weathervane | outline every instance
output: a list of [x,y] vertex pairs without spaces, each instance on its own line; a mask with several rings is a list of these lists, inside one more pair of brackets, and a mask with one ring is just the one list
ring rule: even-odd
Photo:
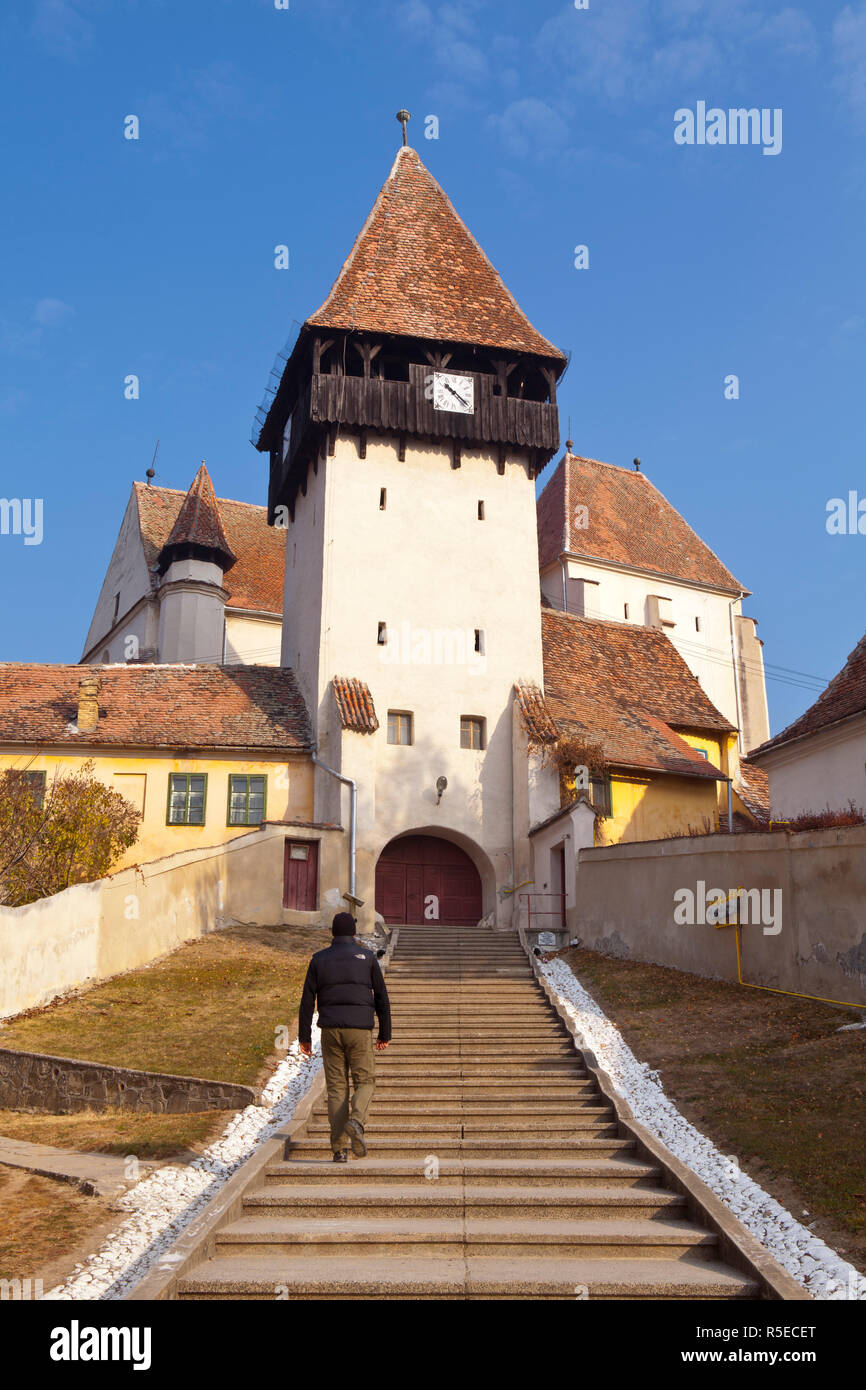
[[403,137],[402,142],[405,147],[408,143],[407,134],[407,123],[411,118],[411,114],[406,109],[401,109],[396,115],[396,119],[402,124],[402,133]]

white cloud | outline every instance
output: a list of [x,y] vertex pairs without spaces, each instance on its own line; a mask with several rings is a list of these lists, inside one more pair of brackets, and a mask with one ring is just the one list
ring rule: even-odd
[[38,301],[35,307],[33,317],[36,323],[45,327],[51,327],[60,324],[74,314],[74,310],[62,300],[54,298],[43,298]]
[[568,148],[570,134],[569,127],[557,111],[542,101],[532,98],[524,98],[508,105],[501,115],[488,117],[488,125],[497,132],[507,152],[516,157],[564,155]]
[[32,23],[32,33],[51,54],[75,62],[92,41],[92,27],[79,8],[69,0],[38,0]]
[[847,4],[835,20],[832,33],[837,87],[860,116],[866,118],[866,0],[860,0],[859,4]]

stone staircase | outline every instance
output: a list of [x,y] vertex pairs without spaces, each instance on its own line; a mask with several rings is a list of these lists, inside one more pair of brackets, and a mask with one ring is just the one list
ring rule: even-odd
[[750,1299],[763,1296],[760,1282],[723,1261],[714,1232],[689,1219],[686,1198],[666,1185],[662,1167],[642,1161],[540,988],[516,936],[478,929],[430,926],[402,927],[387,979],[393,1009],[394,1042],[377,1060],[378,1084],[367,1125],[368,1157],[339,1167],[331,1162],[325,1101],[320,1100],[284,1160],[266,1166],[259,1182],[244,1195],[241,1212],[215,1232],[208,1258],[179,1276],[175,1297],[187,1299],[551,1299]]

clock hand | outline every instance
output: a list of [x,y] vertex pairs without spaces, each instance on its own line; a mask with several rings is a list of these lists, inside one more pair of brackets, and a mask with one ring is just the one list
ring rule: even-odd
[[448,383],[444,383],[447,390],[459,400],[464,406],[468,406],[468,402]]

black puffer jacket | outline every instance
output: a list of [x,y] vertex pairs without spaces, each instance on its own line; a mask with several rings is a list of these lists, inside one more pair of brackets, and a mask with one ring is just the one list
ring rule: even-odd
[[318,1000],[319,1027],[352,1028],[374,1028],[374,1014],[379,1024],[378,1041],[391,1041],[390,1005],[381,969],[374,953],[366,949],[353,937],[335,937],[331,946],[314,954],[307,971],[299,1012],[299,1042],[309,1045],[311,1041],[312,1016]]

